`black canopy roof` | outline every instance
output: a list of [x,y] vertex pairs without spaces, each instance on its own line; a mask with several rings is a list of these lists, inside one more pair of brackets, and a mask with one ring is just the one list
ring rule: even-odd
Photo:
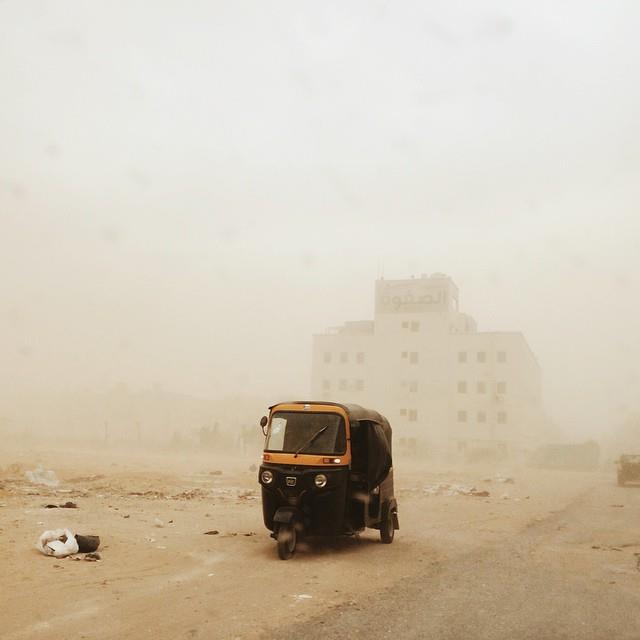
[[392,439],[392,432],[391,427],[387,419],[377,411],[371,410],[356,404],[345,404],[323,401],[291,401],[274,404],[268,408],[271,409],[280,404],[315,405],[335,406],[343,409],[349,417],[350,421],[368,421],[375,422],[381,425],[390,444]]

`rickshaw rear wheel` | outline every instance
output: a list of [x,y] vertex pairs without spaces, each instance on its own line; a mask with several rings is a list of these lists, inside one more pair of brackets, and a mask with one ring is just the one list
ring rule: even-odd
[[281,525],[278,530],[277,537],[277,547],[279,558],[283,560],[286,560],[292,557],[295,551],[297,542],[297,532],[295,527],[291,523],[286,525]]
[[387,503],[383,508],[383,518],[380,527],[380,533],[381,541],[386,544],[391,544],[394,538],[395,530],[393,514],[389,504]]

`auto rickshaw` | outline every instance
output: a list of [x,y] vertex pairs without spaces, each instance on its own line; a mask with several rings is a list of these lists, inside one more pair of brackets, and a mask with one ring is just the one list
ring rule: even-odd
[[262,489],[263,521],[276,540],[279,558],[286,560],[294,554],[298,540],[304,535],[315,536],[354,535],[367,527],[379,530],[382,543],[393,543],[395,529],[399,529],[397,503],[394,496],[392,460],[392,431],[387,419],[378,413],[354,404],[297,401],[277,404],[270,407],[269,417],[265,416],[260,421],[265,437],[263,457],[258,476]]

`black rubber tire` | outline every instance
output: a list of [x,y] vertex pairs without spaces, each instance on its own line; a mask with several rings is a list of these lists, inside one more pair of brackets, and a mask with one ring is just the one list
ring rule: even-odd
[[289,524],[279,526],[277,537],[277,545],[278,555],[281,560],[286,560],[292,557],[295,552],[297,541],[297,532],[295,526]]
[[380,535],[382,543],[389,544],[393,543],[395,530],[392,511],[388,504],[383,509],[383,519],[380,525]]

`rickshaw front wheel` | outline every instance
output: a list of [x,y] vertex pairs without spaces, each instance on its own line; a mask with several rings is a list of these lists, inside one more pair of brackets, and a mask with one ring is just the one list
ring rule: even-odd
[[280,559],[285,560],[291,558],[295,551],[297,540],[297,532],[295,526],[292,524],[284,524],[279,527],[277,535],[277,548]]
[[395,530],[392,510],[388,502],[383,509],[383,518],[380,527],[380,533],[381,541],[386,544],[389,544],[393,542]]

